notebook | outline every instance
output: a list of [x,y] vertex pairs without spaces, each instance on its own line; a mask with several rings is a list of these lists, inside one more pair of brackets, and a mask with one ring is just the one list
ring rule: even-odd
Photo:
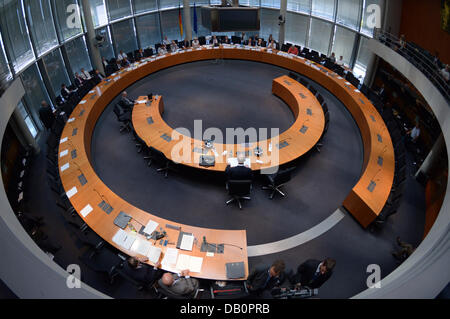
[[245,275],[245,271],[244,262],[234,262],[232,263],[226,263],[226,269],[227,279],[234,279],[243,278]]

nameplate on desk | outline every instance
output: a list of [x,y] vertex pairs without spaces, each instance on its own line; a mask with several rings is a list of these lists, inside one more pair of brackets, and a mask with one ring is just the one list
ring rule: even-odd
[[350,85],[352,83],[349,82],[345,82],[346,85]]
[[79,116],[80,118],[85,112],[85,110],[81,110],[83,111],[80,111]]
[[383,141],[382,138],[380,134],[377,134],[377,138],[380,143],[384,142]]
[[376,122],[376,120],[374,116],[372,115],[370,115],[371,120],[374,122]]
[[373,192],[376,186],[376,183],[373,181],[372,180],[367,188],[370,192]]
[[66,136],[64,139],[63,137],[60,141],[60,145],[61,144],[67,141],[68,139]]
[[304,125],[303,125],[301,129],[299,131],[304,134],[305,134],[308,129],[308,127]]
[[147,123],[150,125],[154,123],[153,118],[152,117],[148,117],[147,119]]
[[306,99],[306,97],[303,93],[299,93],[299,95],[302,99]]
[[359,93],[361,92],[357,89],[355,89],[354,92]]
[[74,187],[73,188],[69,190],[66,194],[69,199],[74,195],[77,193],[77,189],[78,188]]
[[286,141],[284,141],[278,144],[277,145],[278,149],[280,149],[280,150],[285,147],[289,145],[290,144]]
[[91,212],[92,212],[93,209],[91,205],[88,204],[88,205],[83,208],[80,212],[80,214],[84,217],[85,217]]
[[74,159],[77,157],[77,153],[76,149],[75,149],[71,151],[71,158]]
[[86,102],[86,100],[83,100],[78,103],[80,104],[85,104]]
[[72,136],[73,136],[77,135],[78,129],[76,128],[74,128],[72,132]]
[[70,123],[76,120],[74,119],[76,118],[69,118],[67,122]]
[[109,215],[113,210],[113,207],[108,204],[105,200],[102,200],[99,204],[98,206],[105,212]]
[[312,110],[309,108],[307,108],[307,115],[312,115]]
[[83,175],[85,174],[82,174],[78,176],[78,179],[81,185],[84,186],[87,182],[87,180],[85,176]]
[[159,137],[161,137],[161,138],[168,142],[170,142],[172,140],[170,136],[169,136],[165,133]]
[[60,152],[60,158],[61,158],[67,155],[68,154],[68,150],[63,150],[65,151]]
[[290,86],[292,83],[290,81],[286,80],[283,81],[283,82],[288,85]]
[[67,163],[62,166],[61,167],[61,172],[62,172],[69,168],[71,166],[69,165],[71,164]]
[[114,81],[120,80],[119,79],[122,77],[120,75],[116,77],[115,76]]
[[378,155],[378,160],[377,161],[378,165],[383,166],[383,157],[379,156]]

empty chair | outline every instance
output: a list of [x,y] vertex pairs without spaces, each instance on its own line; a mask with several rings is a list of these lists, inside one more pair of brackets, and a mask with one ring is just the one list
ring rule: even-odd
[[299,82],[305,87],[308,88],[309,86],[309,82],[303,78],[300,78]]
[[314,96],[317,94],[317,91],[314,87],[310,86],[309,89]]
[[233,202],[237,202],[240,209],[242,209],[242,207],[241,200],[245,199],[246,200],[251,200],[250,196],[252,181],[250,180],[228,180],[227,182],[229,195],[233,197],[227,201],[226,202],[227,205]]
[[121,123],[120,132],[122,132],[127,129],[128,133],[131,129],[130,122],[131,124],[131,115],[129,112],[125,112],[122,107],[118,104],[117,103],[114,107],[114,110],[113,110],[117,118],[117,120]]
[[325,123],[324,130],[320,138],[318,143],[316,145],[316,149],[320,154],[321,148],[323,145],[323,139],[328,130],[329,126],[329,112],[326,112],[325,115]]
[[286,44],[282,44],[281,49],[281,51],[286,52],[289,50],[290,46],[289,44],[289,46]]
[[324,99],[322,95],[319,93],[318,93],[316,97],[317,97],[317,99],[321,105],[324,103]]
[[286,195],[285,193],[281,191],[281,187],[291,180],[291,174],[295,169],[295,167],[291,167],[286,169],[280,170],[276,173],[275,174],[265,175],[267,179],[269,185],[261,187],[265,190],[270,190],[271,192],[270,197],[268,198],[273,199],[275,193],[279,193],[281,196],[285,197]]
[[322,106],[322,107],[324,114],[328,113],[328,108],[327,103],[323,103]]
[[299,76],[292,72],[289,72],[289,77],[295,80],[296,82],[298,78],[298,77]]
[[170,169],[170,160],[160,151],[150,146],[149,149],[150,156],[149,162],[149,166],[155,161],[159,163],[161,167],[157,169],[157,172],[164,172],[165,176],[165,178],[167,178],[169,169]]
[[153,49],[151,48],[146,48],[144,51],[144,57],[151,57],[153,54]]

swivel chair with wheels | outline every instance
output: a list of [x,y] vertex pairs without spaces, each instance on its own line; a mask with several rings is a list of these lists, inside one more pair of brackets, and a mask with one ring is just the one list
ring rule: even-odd
[[263,186],[262,189],[267,190],[271,190],[271,194],[268,198],[273,199],[275,193],[280,193],[279,194],[284,197],[287,195],[283,192],[282,192],[280,188],[285,185],[285,184],[291,180],[291,174],[295,169],[295,167],[285,169],[281,170],[274,174],[269,175],[265,175],[268,181],[268,185],[267,186]]
[[227,205],[233,202],[237,202],[240,209],[242,209],[242,207],[241,200],[246,199],[244,200],[249,200],[251,199],[249,195],[250,195],[252,182],[251,180],[228,180],[227,182],[227,186],[229,194],[229,195],[233,197],[226,202]]

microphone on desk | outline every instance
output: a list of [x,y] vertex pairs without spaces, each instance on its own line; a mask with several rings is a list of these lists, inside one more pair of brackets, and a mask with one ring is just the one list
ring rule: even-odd
[[73,165],[74,163],[75,165],[82,175],[83,174],[84,174],[78,164],[74,161],[72,161]]
[[380,180],[380,178],[376,180],[374,180],[374,179],[382,169],[380,167],[377,172],[372,178],[371,180],[375,182]]
[[220,245],[226,245],[236,247],[240,249],[241,250],[243,250],[243,248],[239,246],[233,244],[223,243]]
[[102,195],[94,188],[93,190],[98,194],[101,199],[105,201],[108,205],[112,207],[109,202],[104,195]]

